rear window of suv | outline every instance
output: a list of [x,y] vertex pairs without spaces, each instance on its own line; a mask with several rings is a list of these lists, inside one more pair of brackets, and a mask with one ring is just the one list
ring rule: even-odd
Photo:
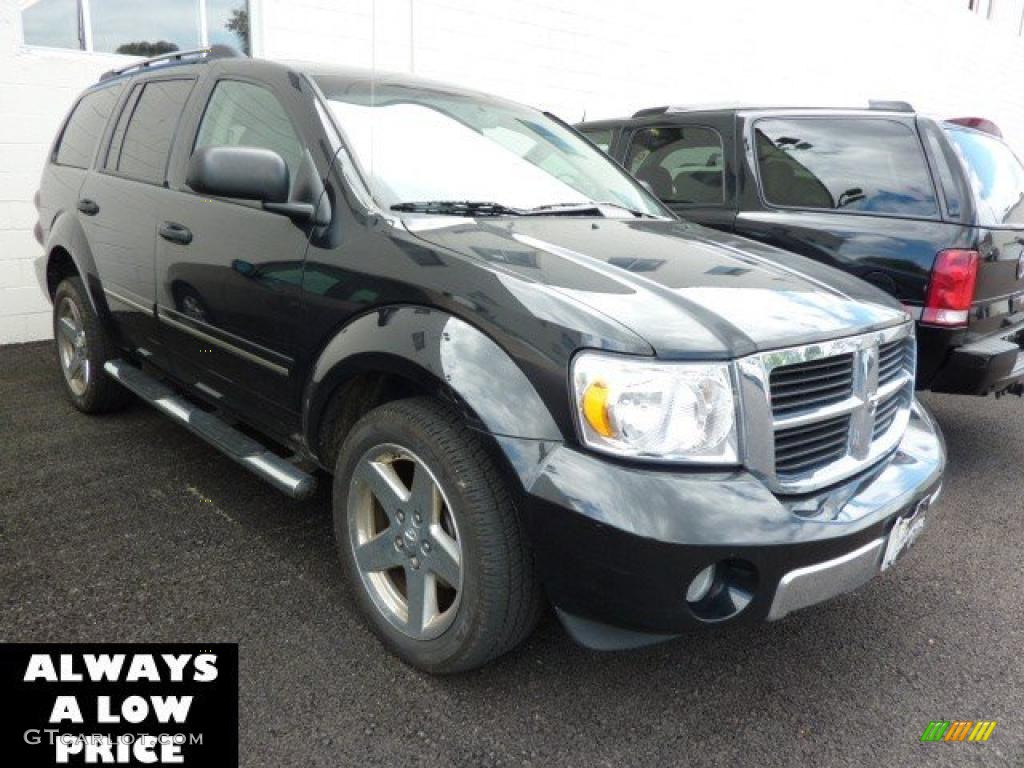
[[169,80],[155,80],[138,85],[123,109],[113,135],[105,166],[107,170],[129,178],[158,185],[164,181],[168,159],[179,119],[194,83],[192,79]]
[[756,120],[754,130],[761,185],[766,203],[777,206],[928,218],[938,217],[936,194],[919,139],[912,129],[894,120],[854,118],[776,118]]
[[90,167],[96,148],[121,91],[121,84],[92,91],[83,96],[74,109],[62,134],[55,156],[55,162],[60,165],[75,167],[84,169]]
[[987,226],[1001,226],[1024,225],[1024,167],[1021,162],[1005,143],[992,136],[972,130],[947,128],[947,133],[962,162],[975,196],[980,224]]

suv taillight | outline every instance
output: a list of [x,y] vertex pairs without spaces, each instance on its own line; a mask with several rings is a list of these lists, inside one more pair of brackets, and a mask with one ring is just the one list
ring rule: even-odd
[[921,319],[923,323],[948,327],[966,325],[971,304],[973,300],[980,257],[977,251],[969,250],[951,249],[942,251],[937,254],[928,288],[926,300]]

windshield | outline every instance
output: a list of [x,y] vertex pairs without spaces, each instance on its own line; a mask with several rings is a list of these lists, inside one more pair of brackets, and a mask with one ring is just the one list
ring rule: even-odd
[[947,128],[947,132],[965,168],[977,201],[980,223],[987,226],[1024,225],[1024,167],[1007,145],[994,137],[975,131]]
[[619,206],[618,215],[667,215],[660,205],[606,156],[570,130],[536,110],[495,99],[422,87],[377,83],[371,96],[369,81],[355,83],[324,77],[316,79],[338,124],[344,133],[381,207],[414,210],[410,203],[453,201],[492,204],[491,212],[536,210],[545,206],[565,207],[601,203]]

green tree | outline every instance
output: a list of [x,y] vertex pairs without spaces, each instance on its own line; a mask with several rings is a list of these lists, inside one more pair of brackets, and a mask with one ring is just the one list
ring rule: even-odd
[[233,9],[231,17],[226,24],[226,29],[234,33],[239,38],[239,45],[242,52],[247,55],[251,55],[250,42],[249,11],[247,7]]
[[180,50],[178,45],[167,41],[158,41],[154,42],[142,41],[138,41],[120,45],[116,50],[116,53],[121,54],[148,57],[152,57]]

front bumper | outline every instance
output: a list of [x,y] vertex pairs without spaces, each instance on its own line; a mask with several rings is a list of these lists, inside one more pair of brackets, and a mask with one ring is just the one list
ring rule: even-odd
[[[873,468],[830,489],[799,497],[776,496],[747,471],[658,470],[614,462],[564,446],[507,438],[497,438],[527,489],[522,504],[541,573],[548,595],[570,632],[585,645],[602,648],[636,646],[713,623],[774,619],[862,585],[879,572],[884,544],[897,518],[936,498],[945,464],[945,447],[938,427],[922,406],[915,402],[908,428],[896,451]],[[716,563],[724,576],[717,605],[691,605],[685,598],[688,586],[703,569]]]

